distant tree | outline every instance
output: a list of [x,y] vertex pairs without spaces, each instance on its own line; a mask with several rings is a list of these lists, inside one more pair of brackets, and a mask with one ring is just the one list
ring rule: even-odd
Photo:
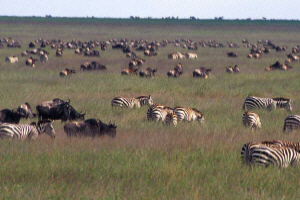
[[266,17],[263,17],[263,20],[266,20]]
[[190,20],[195,20],[197,19],[193,16],[190,16]]
[[48,18],[52,18],[52,16],[51,15],[47,15],[44,17]]
[[130,19],[134,19],[134,16],[130,16]]

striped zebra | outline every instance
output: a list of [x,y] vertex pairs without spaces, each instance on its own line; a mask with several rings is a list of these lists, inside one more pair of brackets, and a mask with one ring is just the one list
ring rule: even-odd
[[147,111],[147,119],[148,121],[153,120],[153,115],[152,117],[153,111],[153,109],[157,107],[159,108],[163,108],[167,107],[167,106],[157,103],[153,103],[155,104],[151,105]]
[[136,98],[135,98],[117,97],[113,98],[111,102],[112,107],[121,107],[135,108],[133,107],[140,108],[142,106],[146,105],[146,104],[150,106],[153,105],[153,100],[150,94],[149,96],[148,96],[140,96]]
[[291,131],[300,129],[300,116],[298,115],[291,115],[285,118],[283,132],[289,132]]
[[2,123],[0,126],[0,138],[14,138],[23,140],[28,139],[36,139],[39,135],[40,134],[44,132],[52,138],[55,138],[55,131],[53,125],[53,121],[47,120],[43,120],[45,121],[40,121],[36,124],[37,123],[33,122],[29,125],[24,125],[26,124],[20,125],[6,123]]
[[252,152],[254,148],[263,146],[272,147],[287,147],[293,149],[298,152],[300,152],[300,142],[294,142],[278,140],[273,140],[271,141],[264,141],[259,143],[255,143],[251,142],[244,144],[242,148],[241,153],[242,161],[243,159],[246,163],[250,162],[250,160],[251,152]]
[[175,109],[174,107],[174,112],[177,116],[177,121],[180,122],[184,120],[190,122],[192,122],[196,120],[199,122],[204,123],[204,116],[201,112],[194,108],[190,108],[176,107]]
[[251,130],[254,131],[252,130],[257,130],[257,128],[261,128],[261,122],[259,116],[255,113],[251,111],[247,111],[243,114],[242,121],[244,126],[250,127]]
[[266,166],[273,165],[279,168],[285,168],[289,166],[289,165],[294,166],[298,166],[300,163],[300,153],[299,153],[293,149],[288,147],[284,147],[272,146],[271,147],[265,146],[256,146],[251,149],[250,156],[249,155],[250,160],[249,160],[251,164],[254,164],[262,166]]
[[261,108],[271,110],[278,108],[284,108],[288,111],[291,112],[292,110],[291,101],[290,99],[282,98],[263,98],[251,96],[249,96],[245,99],[242,110],[243,109],[244,111],[247,107],[247,110],[259,109]]
[[169,125],[172,123],[176,128],[177,124],[177,120],[178,122],[177,115],[173,112],[169,112],[166,116],[164,121],[163,122],[164,124]]

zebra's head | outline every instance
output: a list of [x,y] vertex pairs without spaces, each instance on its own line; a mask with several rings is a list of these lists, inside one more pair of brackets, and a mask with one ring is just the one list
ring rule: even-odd
[[291,100],[288,100],[285,105],[286,110],[289,112],[293,111],[292,110]]
[[205,122],[204,118],[204,114],[202,113],[198,110],[194,108],[191,109],[194,111],[194,112],[196,116],[196,120],[201,123],[204,123]]
[[147,104],[150,106],[154,105],[153,104],[153,100],[150,94],[147,100]]
[[39,131],[40,134],[44,132],[52,138],[55,138],[55,131],[53,125],[53,121],[47,120],[42,120],[44,121],[39,121],[37,125],[37,127]]

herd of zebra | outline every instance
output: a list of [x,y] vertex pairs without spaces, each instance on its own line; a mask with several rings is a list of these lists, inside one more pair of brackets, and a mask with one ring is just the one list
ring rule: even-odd
[[136,98],[116,97],[112,99],[111,104],[112,107],[131,108],[140,108],[141,106],[148,105],[149,107],[147,111],[147,120],[149,121],[153,121],[157,122],[162,121],[162,123],[168,125],[173,124],[171,125],[177,126],[177,123],[184,121],[190,122],[197,121],[201,123],[204,123],[204,114],[195,108],[187,108],[176,106],[178,107],[173,108],[157,103],[153,103],[153,99],[152,99],[151,95],[148,96],[140,96]]
[[[300,142],[295,142],[276,140],[271,141],[255,142],[249,142],[243,145],[241,152],[242,159],[245,163],[249,164],[253,164],[265,166],[273,165],[279,168],[289,167],[289,165],[294,166],[298,166],[300,163]],[[243,115],[242,120],[244,125],[249,127],[253,130],[261,127],[261,122],[259,116],[254,112],[249,110],[260,109],[267,109],[270,111],[277,108],[285,108],[288,112],[292,112],[291,100],[284,98],[262,98],[250,96],[246,98],[242,108],[248,110]],[[284,119],[284,124],[283,131],[287,132],[299,129],[300,127],[300,115],[290,115]]]
[[[273,165],[279,168],[290,166],[288,165],[297,166],[300,162],[300,142],[295,143],[277,140],[272,141],[265,141],[257,143],[253,142],[249,142],[243,145],[241,153],[242,159],[246,164],[254,164],[266,166]],[[162,104],[154,103],[151,95],[147,96],[140,96],[136,98],[116,97],[112,99],[111,104],[112,107],[130,108],[140,108],[141,106],[148,105],[147,116],[148,121],[162,121],[162,123],[168,125],[173,124],[175,127],[179,122],[186,121],[190,122],[197,121],[204,124],[204,114],[194,108],[187,108],[179,107],[171,108]],[[243,125],[249,127],[253,130],[261,127],[261,122],[259,116],[251,110],[260,109],[266,109],[270,111],[279,108],[285,108],[288,112],[292,112],[291,100],[284,98],[264,98],[249,96],[244,100],[243,109],[246,110],[242,118]],[[300,116],[296,115],[291,115],[286,118],[284,124],[284,132],[300,129]]]

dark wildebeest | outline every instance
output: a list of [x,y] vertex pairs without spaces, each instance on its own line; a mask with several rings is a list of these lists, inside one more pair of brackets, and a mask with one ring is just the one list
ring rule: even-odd
[[64,130],[68,137],[77,136],[81,137],[82,136],[90,136],[92,137],[101,136],[105,134],[110,135],[108,136],[115,137],[116,135],[116,130],[117,126],[114,124],[109,123],[108,125],[104,123],[100,120],[96,119],[88,119],[88,120],[76,122],[71,122],[67,123],[64,127]]
[[63,77],[66,76],[73,74],[71,73],[76,73],[76,71],[77,70],[73,69],[66,68],[65,70],[61,71],[59,75]]
[[63,100],[58,99],[54,99],[52,103],[50,102],[52,101],[47,102],[50,104],[42,105],[37,105],[36,108],[39,119],[48,119],[65,121],[69,120],[84,119],[84,117],[86,113],[79,113],[68,103],[70,102],[59,103]]
[[35,67],[36,61],[37,61],[39,60],[32,57],[31,57],[27,59],[25,63],[27,67],[28,66]]
[[228,57],[238,57],[238,54],[233,52],[229,52],[227,53]]
[[195,69],[193,72],[193,77],[206,78],[208,78],[208,76],[211,71],[211,69],[208,69],[204,67],[200,67],[199,69]]
[[156,72],[157,72],[157,68],[155,69],[151,69],[149,66],[148,68],[139,72],[139,75],[142,77],[154,77]]
[[8,109],[4,109],[0,111],[0,122],[5,123],[10,123],[17,124],[19,123],[21,118],[25,116],[21,113],[17,112],[13,110]]
[[133,74],[137,75],[137,73],[138,69],[132,69],[134,70],[130,69],[125,69],[121,71],[121,75],[129,75]]
[[23,116],[27,119],[29,118],[33,118],[37,115],[34,113],[33,114],[30,104],[27,102],[25,102],[25,103],[21,105],[17,108],[17,112],[23,115],[25,115]]

